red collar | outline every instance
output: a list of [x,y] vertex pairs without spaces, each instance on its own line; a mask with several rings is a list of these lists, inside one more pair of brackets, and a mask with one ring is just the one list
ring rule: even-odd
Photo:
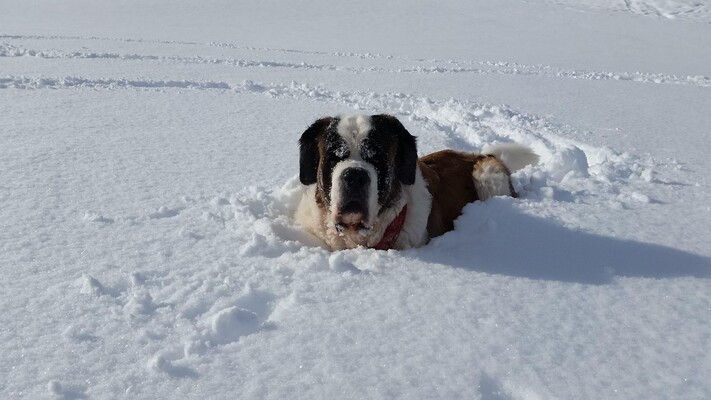
[[388,226],[385,231],[381,240],[376,245],[371,248],[381,250],[386,250],[391,249],[398,237],[401,231],[404,224],[405,219],[407,212],[407,205],[405,205],[400,212],[396,217]]

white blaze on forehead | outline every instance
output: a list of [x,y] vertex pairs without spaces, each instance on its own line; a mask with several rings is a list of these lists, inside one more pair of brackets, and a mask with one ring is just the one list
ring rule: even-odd
[[351,153],[350,158],[360,160],[360,144],[367,136],[371,129],[371,120],[370,116],[362,115],[341,115],[337,130],[338,133],[348,145]]

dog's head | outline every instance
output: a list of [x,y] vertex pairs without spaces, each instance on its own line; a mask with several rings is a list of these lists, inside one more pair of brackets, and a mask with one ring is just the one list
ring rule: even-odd
[[299,141],[300,149],[300,182],[305,185],[316,184],[316,202],[328,213],[326,222],[341,234],[355,233],[365,237],[376,222],[379,214],[393,205],[402,196],[402,185],[411,185],[415,182],[417,163],[416,140],[395,117],[387,115],[345,115],[317,120],[303,133]]

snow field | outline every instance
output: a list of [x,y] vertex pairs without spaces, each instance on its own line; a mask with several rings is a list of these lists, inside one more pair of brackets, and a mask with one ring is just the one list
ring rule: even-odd
[[[535,101],[524,82],[552,82],[556,97],[590,85],[623,94],[629,104],[640,87],[659,93],[684,93],[706,105],[710,78],[693,71],[683,74],[652,65],[646,73],[552,61],[548,64],[482,60],[471,53],[451,60],[382,52],[337,51],[241,44],[225,41],[161,40],[143,30],[127,39],[56,32],[46,35],[0,32],[0,103],[2,107],[0,165],[4,178],[0,188],[2,294],[0,298],[0,398],[450,398],[513,399],[661,398],[702,399],[711,397],[710,327],[708,181],[702,146],[695,146],[706,121],[701,115],[672,138],[665,129],[610,131],[611,138],[566,123],[571,116],[526,111]],[[415,134],[422,154],[445,147],[476,151],[491,144],[517,142],[533,147],[542,162],[515,173],[513,181],[521,199],[500,198],[467,206],[455,229],[422,248],[400,252],[360,249],[330,254],[290,220],[301,192],[296,175],[298,134],[316,117],[345,111],[392,112]],[[479,93],[471,82],[493,82],[508,106]],[[582,96],[585,108],[605,108],[603,102]],[[667,101],[670,115],[687,104]],[[665,119],[641,109],[640,115],[653,121]],[[595,119],[595,110],[580,118]]]
[[[322,249],[288,219],[298,199],[299,186],[293,177],[280,189],[277,182],[292,174],[294,158],[282,168],[261,172],[268,185],[215,196],[209,194],[212,187],[249,181],[260,173],[236,174],[240,160],[231,161],[236,167],[206,170],[203,159],[191,160],[183,147],[197,144],[162,139],[158,127],[182,136],[191,125],[169,113],[150,123],[151,113],[125,108],[147,136],[148,149],[129,150],[123,139],[76,138],[70,149],[85,156],[98,146],[123,150],[100,153],[107,163],[122,166],[92,180],[98,162],[76,156],[76,166],[49,164],[57,177],[38,170],[36,187],[48,187],[55,202],[44,200],[24,213],[27,226],[45,226],[38,238],[26,233],[25,246],[8,241],[5,247],[16,263],[32,266],[13,288],[37,294],[24,310],[36,321],[18,333],[30,340],[38,333],[53,337],[51,326],[63,326],[57,334],[66,350],[37,346],[24,356],[48,367],[14,372],[11,379],[36,393],[49,385],[50,392],[67,397],[77,393],[91,397],[109,393],[143,397],[169,392],[181,396],[225,396],[226,382],[236,382],[245,397],[280,398],[295,392],[305,397],[486,396],[494,392],[509,393],[511,398],[552,397],[572,393],[565,383],[578,376],[575,393],[583,396],[612,381],[610,395],[632,398],[645,392],[635,384],[638,362],[676,373],[657,389],[680,391],[688,380],[691,395],[703,393],[702,359],[675,368],[675,351],[684,354],[684,346],[703,346],[705,320],[635,320],[637,314],[689,317],[680,304],[688,305],[687,291],[703,292],[707,280],[690,279],[705,274],[708,260],[667,248],[582,233],[542,220],[563,216],[579,223],[574,205],[602,197],[594,206],[607,206],[610,211],[643,208],[651,202],[627,192],[634,187],[649,188],[652,160],[644,161],[606,149],[583,150],[541,127],[549,122],[498,107],[412,99],[411,113],[399,116],[423,131],[439,132],[430,143],[474,150],[484,143],[523,139],[541,154],[543,163],[516,174],[517,188],[524,193],[524,200],[501,199],[468,207],[455,230],[422,249],[401,253],[360,250],[331,254]],[[673,333],[682,343],[650,354],[635,346],[622,353],[628,381],[612,370],[592,380],[582,371],[622,361],[603,349],[637,342],[635,334],[670,330],[668,325],[677,325]],[[102,102],[80,100],[74,111],[95,112],[89,104],[109,105],[112,90],[130,91],[124,97],[149,96],[157,109],[173,94],[142,89],[109,88],[83,96],[102,98]],[[190,96],[189,103],[207,96],[205,108],[219,114],[223,97],[239,95],[230,90],[212,89]],[[243,94],[257,108],[307,91],[297,85],[295,91],[276,94]],[[670,299],[630,303],[626,293],[639,287],[643,294],[662,290]],[[617,276],[661,278],[670,274],[685,282],[678,294],[663,281],[627,280]],[[629,330],[605,332],[616,308],[641,310],[614,320]],[[62,200],[66,188],[89,187],[94,195]],[[210,161],[242,156],[237,147],[215,152]],[[631,265],[628,258],[646,254],[645,265]],[[125,190],[95,189],[109,182]],[[41,224],[57,212],[55,227]],[[293,135],[286,135],[283,146],[293,146]],[[39,289],[48,281],[56,282],[48,292]],[[218,138],[200,141],[225,146]],[[366,94],[358,101],[384,97]],[[421,143],[426,149],[428,136],[420,134]],[[38,273],[47,277],[32,286]],[[608,285],[579,292],[584,286]],[[555,358],[544,363],[536,354]],[[171,124],[181,124],[185,130],[171,129]],[[115,353],[128,345],[131,353]],[[427,365],[436,365],[438,372],[426,370]],[[147,165],[167,166],[144,171]],[[697,307],[709,307],[702,297]],[[554,204],[573,201],[566,208]],[[206,192],[199,197],[183,194]],[[135,154],[130,161],[123,152]]]
[[691,0],[616,0],[588,1],[580,2],[565,0],[544,0],[543,2],[558,6],[562,5],[581,10],[606,10],[618,12],[626,12],[634,14],[658,18],[663,18],[673,20],[680,20],[707,23],[711,20],[711,7],[707,1]]

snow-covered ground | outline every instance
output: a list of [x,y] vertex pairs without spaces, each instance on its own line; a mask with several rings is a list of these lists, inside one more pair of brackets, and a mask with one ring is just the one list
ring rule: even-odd
[[[711,150],[711,9],[705,0],[613,1],[521,0],[424,2],[401,0],[374,5],[364,1],[261,2],[137,0],[5,0],[0,9],[0,398],[286,399],[380,398],[553,399],[707,399],[711,397]],[[316,117],[355,111],[394,113],[417,136],[421,154],[447,147],[475,151],[488,144],[516,141],[532,146],[542,157],[542,164],[519,171],[514,177],[521,199],[500,198],[467,206],[455,229],[420,249],[387,252],[363,249],[329,253],[290,220],[299,195],[296,139]]]

